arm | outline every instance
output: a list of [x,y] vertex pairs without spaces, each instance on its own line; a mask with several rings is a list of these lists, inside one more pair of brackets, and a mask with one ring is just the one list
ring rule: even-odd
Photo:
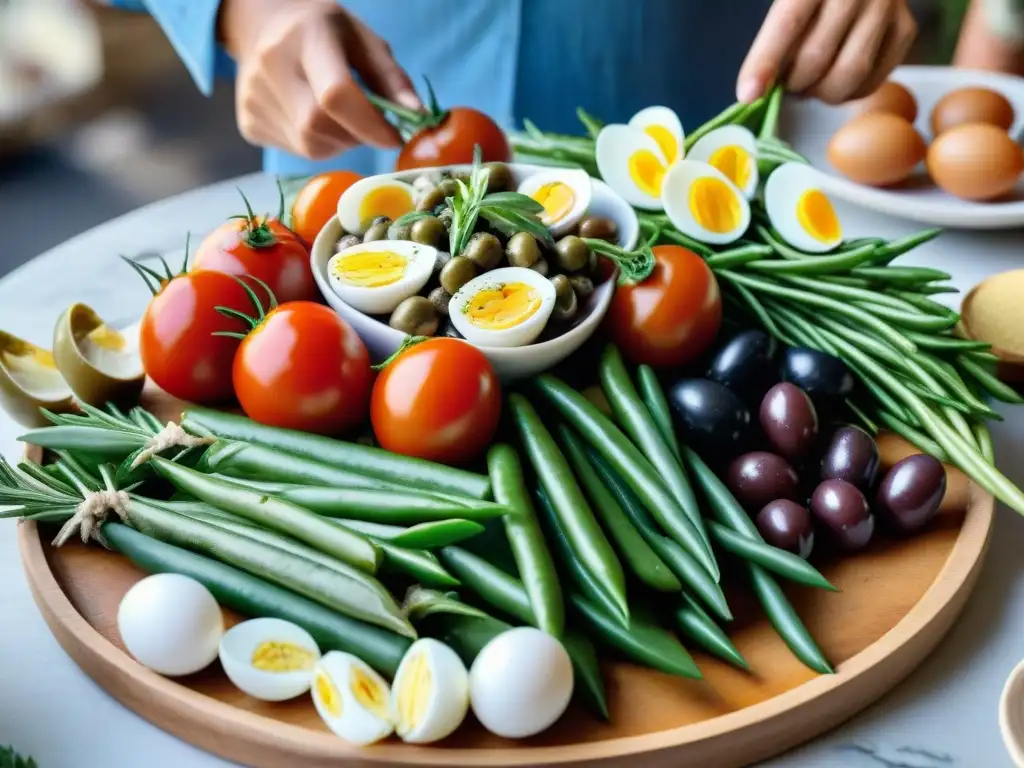
[[1019,3],[1002,0],[972,0],[962,28],[953,63],[960,67],[1001,71],[1024,76],[1024,11]]

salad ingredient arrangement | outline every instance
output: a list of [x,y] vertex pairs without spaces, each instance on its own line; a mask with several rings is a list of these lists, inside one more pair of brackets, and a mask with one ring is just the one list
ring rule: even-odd
[[40,426],[44,423],[40,408],[57,413],[71,411],[74,406],[74,395],[58,368],[53,354],[47,350],[4,332],[0,332],[0,406],[14,419],[25,426]]

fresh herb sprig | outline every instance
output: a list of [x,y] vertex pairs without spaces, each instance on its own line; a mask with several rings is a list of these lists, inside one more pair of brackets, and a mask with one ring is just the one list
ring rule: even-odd
[[478,144],[474,149],[474,160],[468,184],[460,179],[456,179],[457,191],[454,196],[446,198],[446,202],[452,213],[449,250],[453,257],[457,256],[464,250],[474,230],[487,189],[490,171],[481,164],[481,150]]

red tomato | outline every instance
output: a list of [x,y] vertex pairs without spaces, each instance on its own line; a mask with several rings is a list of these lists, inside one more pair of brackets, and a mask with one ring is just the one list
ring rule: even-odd
[[368,352],[355,331],[329,308],[310,302],[290,302],[270,311],[261,323],[242,342],[234,359],[233,376],[235,393],[245,413],[254,420],[264,424],[322,434],[337,434],[359,425],[367,415],[372,377]]
[[232,362],[241,340],[226,337],[214,336],[214,332],[225,331],[243,333],[248,329],[244,321],[224,316],[215,310],[218,305],[251,315],[254,308],[244,288],[232,277],[221,272],[198,271],[177,276],[165,284],[146,309],[140,327],[140,354],[146,374],[162,389],[177,398],[196,403],[213,403],[230,399],[233,393]]
[[402,147],[394,169],[401,170],[457,164],[473,163],[474,146],[480,145],[483,162],[510,162],[512,156],[506,136],[499,126],[485,114],[470,108],[458,107],[448,111],[438,125],[421,129]]
[[461,340],[446,338],[435,338],[414,345],[405,350],[380,373],[373,387],[371,406],[371,420],[376,438],[383,448],[395,453],[453,464],[463,463],[477,456],[490,444],[498,425],[501,407],[501,387],[490,363],[479,349]]
[[302,187],[294,201],[291,212],[291,220],[292,228],[301,241],[309,248],[325,224],[336,214],[338,201],[344,191],[363,176],[350,171],[341,170],[323,173],[313,177]]
[[690,250],[675,245],[653,247],[656,262],[652,274],[644,281],[635,285],[624,285],[617,288],[605,321],[608,332],[625,356],[634,363],[662,367],[679,366],[696,359],[713,343],[721,324],[722,316],[721,296],[716,278],[702,259]]

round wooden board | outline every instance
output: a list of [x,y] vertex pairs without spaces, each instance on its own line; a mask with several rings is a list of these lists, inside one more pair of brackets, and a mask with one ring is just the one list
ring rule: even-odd
[[[993,522],[994,501],[952,468],[942,513],[926,532],[909,540],[880,539],[864,553],[818,564],[841,592],[789,589],[794,604],[837,671],[833,676],[817,676],[795,659],[754,605],[744,602],[742,593],[729,596],[737,618],[729,633],[755,673],[742,673],[702,653],[693,654],[705,676],[702,681],[684,680],[622,662],[604,664],[612,722],[603,724],[574,705],[558,725],[536,738],[516,743],[490,735],[472,721],[439,746],[413,747],[392,740],[366,749],[353,748],[326,731],[307,696],[281,705],[259,702],[234,689],[216,663],[202,673],[177,680],[164,678],[139,665],[123,650],[115,623],[121,597],[144,574],[119,555],[75,543],[56,550],[43,541],[34,522],[19,525],[20,552],[33,595],[55,638],[80,667],[120,702],[167,732],[225,758],[257,768],[321,768],[363,765],[481,766],[578,764],[625,767],[694,765],[736,767],[770,757],[833,728],[889,691],[924,659],[949,629],[976,583]],[[884,458],[890,463],[913,451],[908,445],[888,435],[880,440]],[[150,396],[148,405],[164,418],[176,418],[182,404]],[[228,625],[240,619],[228,614]]]

